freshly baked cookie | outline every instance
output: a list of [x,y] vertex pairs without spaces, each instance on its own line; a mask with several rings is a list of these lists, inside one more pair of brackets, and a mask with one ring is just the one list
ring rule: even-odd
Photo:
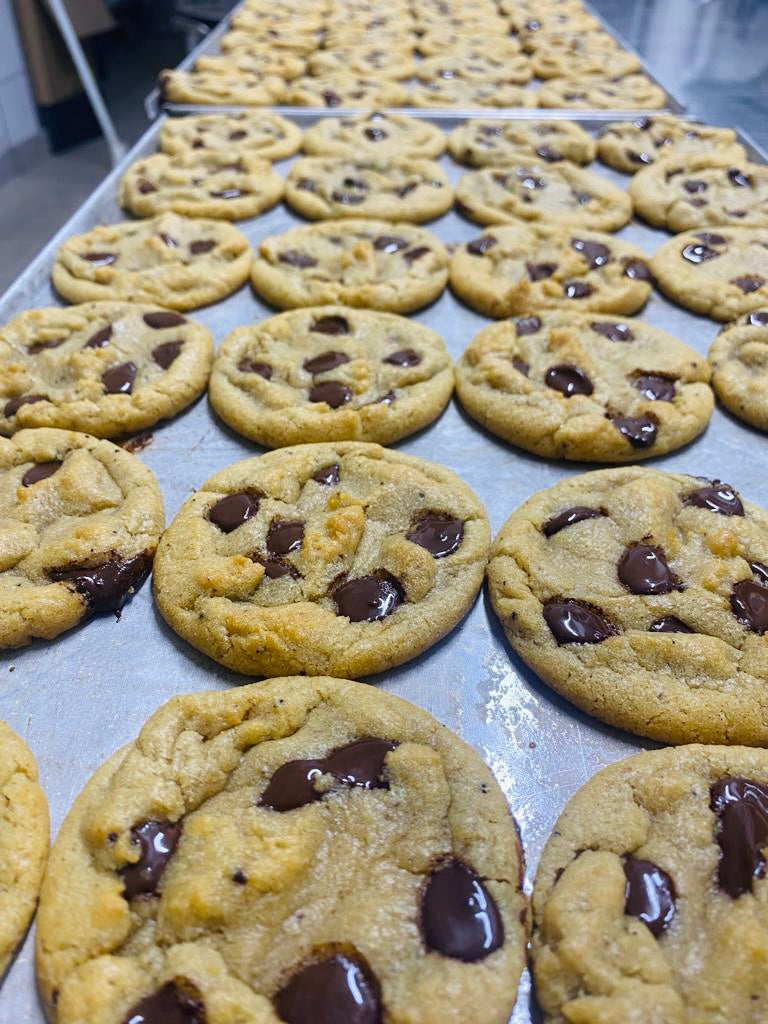
[[213,343],[209,330],[175,312],[127,303],[94,302],[80,305],[26,311],[0,329],[0,433],[8,435],[23,427],[52,427],[83,431],[99,437],[111,437],[146,429],[184,409],[205,390],[213,358]]
[[425,229],[406,224],[360,219],[348,219],[295,227],[282,234],[263,239],[250,273],[254,289],[275,307],[286,309],[337,302],[346,305],[395,312],[411,312],[428,304],[439,296],[447,283],[449,258],[443,243]]
[[275,18],[270,20],[263,12],[255,12],[243,9],[236,11],[230,21],[230,30],[222,40],[222,50],[231,52],[233,45],[231,37],[237,34],[250,36],[254,43],[258,42],[259,46],[274,50],[286,50],[303,57],[318,49],[321,41],[322,19],[301,22],[293,19],[288,23],[283,15],[277,14]]
[[299,214],[312,219],[324,219],[334,217],[369,217],[385,220],[419,223],[441,217],[453,204],[453,190],[446,174],[435,161],[404,157],[396,158],[319,156],[299,159],[291,167],[286,180],[286,200]]
[[495,56],[513,58],[520,54],[521,48],[516,38],[507,32],[490,34],[481,30],[470,31],[443,26],[430,28],[417,38],[414,45],[418,53],[424,57],[445,54],[451,56],[463,51],[477,52],[479,48],[484,48],[486,52]]
[[624,462],[665,454],[690,442],[706,428],[714,405],[708,363],[692,349],[665,332],[639,321],[626,322],[598,314],[583,315],[560,310],[533,314],[487,326],[477,334],[456,366],[457,394],[466,410],[488,430],[517,446],[545,457],[583,461]]
[[537,92],[517,85],[486,83],[456,78],[452,78],[435,80],[413,88],[408,97],[408,105],[419,108],[430,107],[438,108],[465,107],[497,107],[528,108],[537,106]]
[[483,168],[465,174],[456,185],[456,200],[461,212],[478,223],[489,224],[532,222],[554,222],[603,231],[614,231],[624,226],[632,217],[632,203],[627,193],[595,174],[566,161],[547,164],[523,163]]
[[[292,72],[294,68],[292,61],[299,60],[304,64],[303,73],[306,67],[305,59],[317,49],[317,37],[310,34],[293,32],[289,29],[284,31],[272,28],[260,32],[241,29],[231,29],[219,38],[219,47],[223,54],[252,54],[257,56],[265,52],[275,58],[279,56],[292,59],[288,66]],[[291,81],[297,75],[281,73],[281,77]]]
[[532,66],[528,57],[523,54],[519,54],[511,58],[487,53],[480,49],[471,53],[464,49],[451,55],[443,54],[424,59],[417,65],[416,74],[420,80],[427,83],[444,79],[455,79],[486,84],[490,83],[507,84],[527,84],[533,76]]
[[267,448],[325,440],[359,440],[390,444],[428,425],[442,412],[453,390],[452,364],[439,335],[419,323],[391,314],[331,305],[291,311],[271,318],[256,326],[236,328],[225,340],[217,355],[210,388],[211,403],[223,420],[234,429]]
[[597,51],[612,55],[622,49],[617,39],[602,28],[594,28],[588,31],[558,30],[539,31],[529,35],[525,50],[535,56],[544,53],[553,56],[557,53],[580,55]]
[[536,991],[548,1024],[565,1021],[622,1024],[632,1020],[673,1024],[718,1024],[725,1019],[740,1024],[768,1019],[768,986],[763,965],[768,952],[768,929],[765,916],[765,848],[768,819],[768,757],[765,751],[739,747],[694,745],[646,752],[602,769],[568,801],[542,854],[533,897],[536,922],[533,950]]
[[568,34],[579,35],[603,31],[601,23],[597,19],[583,11],[549,10],[545,8],[533,16],[528,11],[522,10],[510,14],[509,23],[521,44],[522,48],[528,52],[534,52],[540,49],[546,49],[546,38],[553,34]]
[[212,477],[186,502],[164,536],[154,567],[155,601],[167,622],[189,643],[231,669],[251,675],[275,675],[287,671],[314,674],[330,671],[355,676],[372,674],[405,662],[426,650],[455,626],[472,604],[480,586],[487,556],[488,523],[478,497],[456,476],[444,467],[372,444],[341,442],[283,448],[236,464]]
[[136,160],[127,170],[119,185],[119,205],[140,217],[151,217],[168,211],[190,217],[206,217],[225,220],[238,220],[253,217],[275,205],[283,195],[283,180],[273,169],[269,161],[244,152],[189,152],[173,156],[159,153]]
[[350,74],[337,74],[320,78],[304,77],[286,85],[285,103],[302,106],[364,108],[398,106],[404,105],[407,98],[407,92],[399,82],[391,79],[357,76]]
[[304,132],[303,150],[312,155],[358,158],[363,155],[381,158],[433,158],[441,155],[446,147],[446,137],[440,129],[428,122],[403,115],[374,112],[347,117],[326,117],[319,120]]
[[548,79],[566,76],[572,80],[597,76],[610,79],[617,79],[629,74],[634,74],[641,70],[640,61],[635,55],[623,50],[608,51],[604,49],[586,50],[581,49],[574,52],[562,47],[550,49],[537,49],[532,59],[533,72],[537,78]]
[[680,157],[669,156],[638,172],[630,181],[629,190],[636,212],[651,224],[677,232],[712,226],[768,227],[768,166],[738,161],[739,150],[714,153],[687,154]]
[[457,246],[451,260],[450,280],[453,291],[474,309],[489,317],[505,317],[544,308],[562,308],[564,312],[599,311],[622,314],[635,313],[650,297],[652,277],[641,249],[613,236],[550,224],[533,226],[522,225],[493,227],[477,238]]
[[212,114],[171,118],[166,118],[161,127],[159,139],[160,149],[173,156],[192,152],[225,151],[231,159],[247,154],[273,161],[280,160],[291,156],[298,151],[302,143],[302,132],[296,125],[277,114],[266,111],[246,111],[234,114]]
[[283,79],[276,76],[254,71],[247,73],[234,66],[229,71],[205,72],[166,69],[158,76],[158,85],[161,101],[182,104],[211,105],[241,105],[264,106],[281,102],[284,98],[285,83]]
[[3,525],[0,546],[0,649],[22,647],[36,638],[51,639],[97,612],[118,610],[146,578],[164,521],[162,498],[155,476],[139,459],[110,442],[79,433],[45,428],[19,431],[10,439],[0,438],[0,507]]
[[138,738],[99,767],[73,805],[54,844],[38,917],[37,965],[41,991],[50,1020],[60,1024],[139,1022],[294,1024],[372,1024],[389,1021],[501,1024],[509,1018],[526,955],[529,905],[522,888],[523,855],[507,803],[490,770],[469,746],[420,708],[380,689],[340,679],[294,677],[174,698],[151,716]]
[[708,356],[712,371],[712,384],[722,404],[739,418],[764,431],[768,431],[768,307],[752,312],[734,322],[723,327],[711,345]]
[[701,741],[765,745],[768,735],[768,664],[764,632],[768,629],[768,571],[763,563],[768,542],[768,512],[741,498],[728,483],[638,467],[623,467],[571,477],[529,499],[510,517],[494,542],[489,570],[490,596],[512,646],[541,679],[586,712],[620,728],[666,743]]
[[698,231],[677,235],[660,247],[651,259],[651,267],[661,289],[670,297],[685,307],[723,321],[733,320],[742,315],[768,305],[768,229],[732,228],[723,227],[712,231]]
[[598,141],[598,155],[601,161],[618,170],[633,174],[639,169],[669,156],[676,160],[701,153],[715,154],[726,150],[738,152],[737,162],[746,160],[746,151],[737,143],[736,134],[732,129],[714,127],[686,121],[670,115],[659,114],[640,118],[630,122],[618,122],[607,125],[600,133]]
[[636,73],[617,78],[605,79],[596,76],[575,79],[567,78],[554,78],[544,82],[538,92],[538,102],[541,107],[553,108],[628,110],[664,108],[668,102],[665,91],[644,74]]
[[589,163],[595,158],[596,147],[593,138],[574,122],[547,120],[467,120],[451,132],[447,143],[452,157],[461,163],[476,167],[513,164],[522,161],[540,161],[552,162],[566,160],[579,164]]
[[367,46],[343,48],[332,50],[326,49],[319,51],[308,58],[307,69],[312,76],[325,77],[348,73],[366,78],[375,77],[386,79],[403,80],[411,77],[415,72],[415,63],[410,49],[402,47],[395,48],[381,44],[375,39]]
[[282,51],[238,49],[234,51],[215,55],[203,54],[195,60],[194,68],[195,72],[221,74],[244,73],[247,77],[254,75],[266,78],[275,77],[283,81],[292,80],[303,74],[306,68],[305,61],[293,54]]
[[69,237],[59,249],[52,271],[52,281],[57,291],[68,301],[116,300],[158,304],[169,309],[190,310],[218,301],[239,288],[248,277],[252,254],[246,238],[231,225],[221,221],[188,218],[167,213],[151,219],[99,226],[82,235]]

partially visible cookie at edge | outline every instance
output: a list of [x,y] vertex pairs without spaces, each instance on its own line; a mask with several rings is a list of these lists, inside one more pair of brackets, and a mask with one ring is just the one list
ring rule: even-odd
[[738,418],[764,431],[768,431],[768,307],[752,312],[723,327],[710,346],[708,357],[712,370],[712,385],[721,403]]

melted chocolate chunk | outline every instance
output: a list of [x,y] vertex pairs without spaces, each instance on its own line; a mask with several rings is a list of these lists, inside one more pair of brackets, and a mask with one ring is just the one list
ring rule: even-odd
[[383,1018],[379,983],[368,966],[359,957],[338,953],[330,957],[309,965],[298,971],[274,997],[275,1009],[281,1020],[289,1024],[374,1024],[382,1024]]
[[605,510],[581,506],[574,506],[563,511],[552,517],[543,524],[542,531],[546,537],[551,537],[565,528],[585,520],[606,516]]
[[536,154],[542,159],[548,162],[555,162],[563,159],[563,155],[545,144],[535,149]]
[[176,979],[167,983],[151,995],[147,996],[129,1010],[122,1024],[206,1024],[208,1020],[202,995],[195,985],[185,979]]
[[364,136],[370,141],[375,142],[382,141],[389,137],[387,132],[380,128],[376,127],[368,127],[364,129]]
[[543,611],[544,619],[558,644],[581,643],[597,644],[604,641],[617,632],[615,627],[605,619],[602,613],[586,603],[570,598],[554,598],[546,602]]
[[569,299],[579,299],[588,297],[593,294],[593,287],[588,283],[577,281],[564,283],[563,288],[564,296]]
[[404,198],[418,187],[416,182],[410,182],[398,187],[393,188],[392,192],[399,197]]
[[745,580],[734,583],[730,600],[731,608],[738,621],[754,632],[762,635],[768,631],[768,587],[762,585],[751,580]]
[[244,356],[238,363],[238,371],[246,373],[255,373],[267,380],[271,379],[273,375],[273,368],[267,363],[255,360],[250,357]]
[[671,571],[661,548],[643,544],[636,544],[627,547],[620,558],[617,567],[619,580],[631,593],[648,595],[669,593],[674,589],[679,589],[680,585],[675,574]]
[[421,925],[426,947],[447,957],[465,962],[474,962],[484,959],[504,944],[503,922],[495,901],[475,871],[459,860],[453,859],[435,868],[429,876],[422,895]]
[[675,381],[671,378],[656,374],[640,374],[633,381],[633,387],[640,391],[644,398],[651,401],[660,401],[673,402],[676,395]]
[[513,367],[519,372],[523,375],[527,377],[530,371],[530,367],[528,363],[517,357],[513,357],[512,362]]
[[376,621],[391,615],[405,599],[405,594],[401,583],[392,575],[384,570],[377,570],[375,573],[349,580],[336,587],[331,593],[338,615],[347,617],[353,622]]
[[316,183],[312,179],[302,178],[295,183],[296,189],[312,192],[316,192]]
[[751,570],[761,583],[768,586],[768,566],[760,562],[753,561],[748,563]]
[[695,233],[695,237],[706,244],[711,245],[726,245],[728,240],[722,234],[704,231]]
[[183,826],[182,820],[177,822],[149,820],[131,828],[131,845],[139,847],[139,857],[136,862],[125,865],[118,870],[124,882],[124,894],[126,899],[130,900],[155,894],[162,875],[175,851],[181,835]]
[[445,557],[455,552],[461,545],[464,534],[464,521],[443,513],[425,511],[415,517],[406,538],[410,541],[426,549],[435,558]]
[[514,321],[516,337],[537,333],[541,327],[541,320],[536,316],[519,317]]
[[335,91],[328,89],[322,91],[321,95],[323,99],[324,103],[327,107],[336,107],[342,105],[342,99]]
[[593,393],[594,387],[588,375],[578,367],[568,364],[560,364],[547,369],[545,376],[545,383],[547,387],[561,392],[567,398],[577,395],[589,395]]
[[748,294],[757,291],[766,284],[766,279],[758,275],[745,275],[730,280],[730,283],[735,284],[743,293]]
[[40,401],[47,401],[46,396],[30,394],[31,395],[22,395],[15,398],[11,399],[5,403],[3,412],[5,417],[8,418],[15,416],[18,410],[22,405],[29,404],[33,404]]
[[595,241],[578,239],[575,238],[571,240],[571,247],[582,255],[587,263],[589,269],[595,269],[604,266],[611,261],[611,253],[609,247],[601,243]]
[[208,519],[224,533],[229,533],[245,523],[257,513],[260,502],[260,495],[247,492],[238,492],[226,496],[220,499],[211,507],[208,513]]
[[315,357],[306,360],[303,365],[304,370],[313,375],[323,373],[350,362],[350,357],[342,352],[330,350]]
[[[174,248],[178,246],[178,242],[169,235],[160,231],[159,236],[165,246],[169,248]],[[190,247],[193,252],[194,250]]]
[[64,582],[70,585],[86,599],[88,614],[112,611],[117,612],[141,585],[149,573],[152,562],[152,556],[145,552],[124,560],[114,558],[107,562],[95,567],[80,566],[55,568],[47,570],[48,577],[55,582]]
[[146,179],[140,179],[138,186],[138,191],[142,194],[150,194],[158,191],[158,188],[151,182]]
[[117,255],[113,253],[103,252],[95,252],[91,253],[81,254],[81,258],[97,266],[107,266],[112,264],[117,260]]
[[304,522],[296,520],[273,520],[268,530],[266,538],[266,545],[269,552],[275,555],[284,555],[297,550],[301,547],[304,535]]
[[625,888],[625,914],[639,918],[657,939],[669,927],[676,912],[676,896],[674,884],[669,874],[651,861],[629,856],[624,860]]
[[334,190],[331,194],[332,200],[343,205],[355,205],[363,203],[366,199],[365,192],[344,192],[340,190]]
[[741,516],[745,514],[743,505],[737,492],[728,484],[714,479],[710,485],[699,488],[681,497],[684,505],[696,507],[727,516]]
[[634,335],[630,328],[625,324],[621,323],[603,322],[592,322],[590,326],[592,330],[614,342],[630,342],[634,340]]
[[466,248],[468,253],[477,256],[482,256],[492,248],[498,244],[498,239],[492,235],[484,235],[467,243]]
[[648,417],[642,416],[638,417],[612,417],[612,423],[616,428],[630,443],[634,448],[646,448],[651,446],[655,441],[657,433],[657,424]]
[[429,247],[425,246],[420,246],[403,253],[403,259],[410,265],[431,251]]
[[132,393],[137,371],[136,364],[130,361],[125,363],[116,365],[106,370],[101,379],[106,394],[123,394],[128,395]]
[[704,243],[690,243],[683,248],[681,253],[684,259],[694,264],[699,264],[712,259],[717,258],[722,254]]
[[320,318],[314,322],[310,329],[313,332],[334,336],[348,335],[349,331],[349,322],[344,316],[338,315],[328,315]]
[[764,326],[768,326],[768,311],[757,311],[748,314],[746,321],[749,325],[761,327]]
[[263,565],[265,572],[265,576],[269,579],[277,579],[289,576],[294,579],[300,579],[300,574],[292,564],[283,558],[277,557],[255,558],[254,560]]
[[66,339],[62,338],[60,339],[54,339],[46,341],[40,341],[32,343],[28,346],[27,350],[30,355],[36,355],[46,350],[54,349],[64,344]]
[[311,478],[318,483],[325,486],[332,486],[338,484],[340,479],[340,466],[337,464],[330,464],[323,467],[314,473]]
[[217,244],[215,240],[198,240],[192,242],[189,247],[190,249],[190,253],[194,255],[200,255],[205,254],[213,250]]
[[312,386],[309,391],[308,396],[310,402],[320,403],[324,402],[332,408],[338,408],[350,401],[352,397],[352,391],[348,386],[340,382],[331,380],[318,383]]
[[85,343],[84,348],[102,348],[108,345],[113,333],[113,326],[110,324],[93,334],[89,340]]
[[694,194],[708,190],[708,185],[705,181],[696,179],[690,179],[683,182],[683,187],[689,194]]
[[630,279],[644,281],[650,283],[654,283],[654,278],[647,264],[644,260],[637,258],[629,258],[624,260],[623,265],[623,274]]
[[727,176],[731,184],[737,187],[753,187],[753,181],[752,177],[736,168],[732,168],[727,171]]
[[691,634],[695,632],[692,629],[679,619],[674,616],[665,616],[652,623],[648,630],[651,632],[676,633],[686,633]]
[[178,313],[165,311],[158,311],[144,314],[143,319],[146,325],[154,329],[162,329],[172,327],[179,326],[187,322],[185,317]]
[[308,254],[298,250],[286,250],[278,255],[278,261],[294,267],[302,269],[317,266],[317,260]]
[[23,474],[21,482],[23,487],[28,487],[50,477],[56,473],[63,463],[61,460],[52,460],[35,464]]
[[401,237],[397,236],[379,236],[373,240],[374,250],[389,254],[393,254],[408,248],[409,242]]
[[279,812],[285,812],[299,808],[321,799],[323,794],[314,788],[314,782],[324,774],[324,761],[320,759],[302,759],[285,763],[275,771],[258,802],[260,806],[268,807]]
[[152,358],[163,370],[167,370],[173,363],[180,354],[183,344],[183,340],[175,340],[160,344],[152,350]]
[[239,141],[243,139],[247,136],[247,131],[240,129],[230,132],[228,138],[232,141]]
[[391,365],[403,367],[409,367],[417,365],[422,361],[421,355],[411,348],[399,350],[384,358],[383,362]]
[[527,262],[526,268],[530,281],[537,282],[546,279],[552,276],[557,269],[557,263],[538,263],[538,264]]
[[768,785],[747,779],[730,777],[714,783],[710,786],[710,806],[717,816],[719,826],[716,837],[721,852],[718,868],[718,886],[733,899],[753,890],[754,879],[765,877],[766,862],[763,850],[768,844]]
[[154,439],[152,431],[146,431],[135,435],[120,444],[127,451],[134,453],[141,451],[148,447]]

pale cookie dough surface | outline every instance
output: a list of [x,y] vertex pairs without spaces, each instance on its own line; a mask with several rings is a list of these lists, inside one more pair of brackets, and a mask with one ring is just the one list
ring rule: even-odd
[[325,440],[356,440],[390,444],[428,425],[442,412],[453,390],[453,368],[440,335],[419,323],[390,314],[333,305],[286,312],[254,326],[237,328],[224,341],[217,355],[210,388],[210,401],[220,416],[236,431],[269,448]]
[[274,306],[285,309],[336,302],[347,305],[400,313],[413,311],[436,299],[447,284],[449,257],[443,243],[428,231],[408,224],[359,219],[349,219],[302,226],[263,240],[250,273],[254,289]]
[[0,720],[0,792],[2,796],[2,809],[0,813],[0,980],[5,973],[34,913],[41,884],[49,846],[49,818],[46,798],[39,784],[37,768],[32,753],[22,739]]
[[[37,969],[49,1018],[57,1024],[124,1024],[128,1021],[183,1021],[187,1024],[319,1024],[323,1022],[426,1024],[507,1024],[524,964],[529,910],[521,885],[523,856],[507,803],[491,772],[471,748],[420,708],[384,691],[340,679],[295,677],[175,698],[155,712],[136,739],[100,766],[77,798],[53,847],[38,919]],[[160,835],[165,852],[147,857],[151,835]]]
[[540,107],[555,108],[627,110],[664,108],[667,102],[667,96],[664,90],[643,74],[630,74],[617,79],[603,79],[596,76],[589,78],[554,78],[544,82],[539,91],[539,103]]
[[376,77],[383,79],[403,80],[411,77],[415,72],[415,64],[410,49],[382,45],[375,39],[368,46],[352,46],[331,50],[326,48],[310,56],[307,62],[307,69],[312,76],[323,77],[347,73],[364,77]]
[[768,734],[768,568],[768,513],[736,493],[727,483],[637,467],[624,467],[574,476],[534,496],[511,515],[494,542],[489,570],[491,599],[512,647],[542,680],[584,711],[615,726],[665,743],[720,742],[765,745]]
[[[277,28],[260,33],[243,30],[233,29],[224,34],[218,42],[222,53],[231,55],[250,54],[257,56],[267,53],[270,57],[290,60],[289,68],[294,69],[293,61],[299,60],[303,66],[301,73],[306,70],[306,57],[314,52],[318,44],[315,38],[305,33],[280,32]],[[279,72],[282,76],[289,80],[299,76]]]
[[321,78],[304,77],[287,84],[285,92],[285,103],[302,106],[323,107],[340,107],[362,108],[398,106],[404,105],[407,95],[405,88],[398,82],[388,79],[378,79],[371,76],[356,76],[344,73],[336,75],[328,75]]
[[339,118],[329,117],[321,119],[304,132],[303,147],[306,152],[312,155],[347,157],[371,156],[392,158],[407,157],[424,159],[439,157],[446,149],[446,137],[440,129],[428,122],[403,115],[374,112],[350,117]]
[[234,465],[214,476],[186,502],[162,540],[154,571],[156,602],[167,622],[188,642],[221,663],[244,674],[269,675],[292,672],[368,675],[404,662],[429,648],[456,625],[471,605],[480,586],[487,556],[488,524],[481,502],[459,478],[441,466],[375,445],[339,442],[287,447]]
[[24,312],[0,329],[0,434],[11,434],[22,427],[53,427],[83,431],[99,437],[112,437],[148,428],[186,407],[205,390],[213,359],[213,342],[209,330],[175,312],[126,303],[97,302],[67,307],[57,307]]
[[656,1024],[751,1024],[768,1018],[768,929],[765,916],[764,842],[768,807],[768,756],[765,751],[738,747],[694,745],[687,747],[646,752],[603,769],[576,793],[561,815],[543,852],[534,890],[535,928],[533,950],[536,989],[548,1024]]
[[456,188],[456,198],[462,213],[481,224],[497,224],[533,221],[565,223],[601,231],[614,231],[624,226],[632,217],[632,203],[626,192],[593,173],[565,161],[553,163],[520,163],[498,167],[488,167],[469,172],[460,179]]
[[719,399],[728,410],[744,421],[764,431],[768,431],[768,307],[752,312],[723,328],[711,345],[708,356],[712,369],[712,384]]
[[52,272],[52,281],[57,291],[70,302],[113,300],[158,304],[169,309],[190,310],[224,299],[247,280],[253,254],[244,236],[232,226],[224,222],[197,218],[193,219],[167,213],[151,219],[100,226],[83,235],[70,237],[58,251]]
[[299,159],[292,166],[286,178],[286,201],[301,215],[311,219],[350,217],[368,217],[385,220],[419,223],[439,217],[453,205],[454,193],[447,176],[437,162],[406,157],[378,158],[374,156],[343,157],[318,156]]
[[301,29],[293,25],[286,25],[284,18],[282,24],[267,24],[262,13],[258,14],[243,10],[235,13],[230,23],[231,29],[221,39],[221,49],[226,53],[238,49],[241,37],[247,37],[252,45],[271,50],[286,51],[304,58],[319,48],[320,39],[319,32],[307,25]]
[[461,49],[453,55],[438,55],[424,59],[416,66],[416,74],[420,80],[427,83],[444,79],[452,80],[457,79],[470,82],[526,85],[531,80],[533,72],[529,58],[522,54],[510,58],[485,52],[479,48],[473,53]]
[[458,162],[476,167],[513,164],[521,161],[532,162],[544,161],[549,162],[568,160],[578,164],[590,163],[595,157],[596,146],[591,136],[575,123],[566,121],[536,121],[468,120],[450,133],[448,144],[450,153]]
[[677,232],[713,226],[768,227],[768,166],[739,161],[739,150],[727,151],[710,154],[688,154],[678,157],[670,155],[637,173],[629,183],[629,192],[637,214],[652,224]]
[[247,78],[254,75],[266,78],[274,77],[280,80],[290,81],[304,73],[306,66],[302,59],[292,54],[277,50],[250,50],[245,49],[223,54],[212,55],[204,54],[196,59],[194,69],[198,72],[211,72],[215,74],[228,74],[243,72]]
[[504,317],[544,308],[561,308],[569,313],[596,310],[612,313],[634,313],[645,304],[651,293],[651,273],[640,249],[611,235],[574,228],[543,224],[522,225],[490,227],[480,236],[456,247],[451,260],[450,281],[453,291],[472,308],[490,317]]
[[168,211],[190,217],[204,217],[226,220],[238,220],[253,217],[275,205],[283,195],[283,180],[267,160],[242,152],[214,152],[202,153],[189,151],[175,156],[159,153],[135,161],[128,169],[120,183],[119,200],[121,206],[140,217],[151,217]]
[[550,50],[546,49],[538,50],[533,57],[533,72],[539,79],[548,79],[566,76],[572,81],[595,76],[613,79],[636,73],[641,69],[640,60],[633,54],[619,50],[613,52],[597,49],[572,52],[561,47]]
[[444,79],[440,78],[413,88],[408,97],[408,105],[419,108],[482,107],[499,107],[528,108],[537,106],[537,93],[522,86],[506,84],[485,83],[464,79]]
[[18,431],[12,439],[0,439],[0,649],[20,647],[37,638],[51,639],[95,612],[118,610],[147,577],[164,521],[162,498],[155,476],[139,459],[108,441],[69,431],[45,428]]
[[548,458],[608,462],[633,461],[672,451],[691,441],[705,429],[713,409],[713,396],[708,384],[710,373],[708,362],[689,347],[667,333],[636,320],[627,322],[596,314],[578,314],[562,311],[525,316],[488,326],[477,334],[456,366],[457,394],[468,412],[491,431],[518,446]]
[[658,160],[669,156],[675,159],[704,152],[710,154],[730,150],[739,150],[738,160],[746,160],[746,152],[737,142],[735,132],[731,129],[709,126],[682,120],[673,116],[661,114],[640,118],[631,122],[619,122],[606,126],[600,134],[598,142],[598,154],[601,161],[618,170],[633,174],[642,167],[653,164]]
[[432,26],[417,38],[414,45],[421,56],[447,55],[451,57],[460,52],[476,52],[480,47],[488,53],[498,57],[515,58],[522,50],[516,38],[508,33],[498,34],[490,34],[482,30]]
[[276,76],[254,71],[247,73],[234,66],[229,70],[209,71],[163,70],[158,78],[158,87],[163,101],[184,104],[215,105],[239,104],[257,106],[267,106],[284,100],[285,85],[284,80]]
[[660,288],[670,297],[685,307],[719,320],[728,321],[768,304],[768,229],[759,229],[719,227],[713,230],[682,233],[664,243],[651,259],[651,268]]
[[235,158],[242,154],[248,154],[268,160],[277,161],[291,156],[300,149],[302,141],[302,131],[291,122],[277,114],[265,111],[248,111],[235,114],[212,114],[165,119],[161,128],[159,142],[160,148],[168,154],[177,155],[192,152],[224,151]]

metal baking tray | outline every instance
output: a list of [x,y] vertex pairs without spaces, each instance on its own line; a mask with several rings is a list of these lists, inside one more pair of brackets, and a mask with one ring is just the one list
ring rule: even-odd
[[[0,716],[27,739],[37,758],[55,829],[92,771],[120,746],[133,738],[149,715],[172,695],[239,684],[245,680],[195,651],[166,627],[155,608],[148,583],[124,610],[121,620],[100,617],[52,642],[5,654],[0,662]],[[417,660],[369,680],[423,707],[469,742],[492,768],[521,827],[527,862],[529,890],[543,843],[568,798],[600,767],[651,745],[587,717],[550,691],[512,654],[485,594],[481,594],[467,618],[446,638]],[[401,450],[444,464],[460,475],[485,502],[494,534],[515,508],[533,493],[592,466],[543,460],[505,444],[468,419],[454,399],[437,423],[397,445]],[[138,455],[159,477],[169,522],[187,496],[215,471],[261,450],[218,422],[204,396],[190,409],[156,429],[151,444]],[[768,478],[755,472],[755,454],[766,438],[717,407],[707,432],[684,450],[647,462],[663,469],[726,479],[756,502],[768,506]],[[0,324],[25,309],[60,304],[48,280],[56,248],[67,236],[128,217],[116,204],[117,181],[130,161],[154,151],[160,122],[156,123],[0,300]],[[34,986],[32,940],[29,936],[0,992],[0,1019],[26,1024],[43,1024]],[[454,360],[459,357],[474,334],[489,321],[466,308],[449,292],[414,318],[440,331]],[[655,291],[640,318],[667,330],[704,354],[720,325],[676,307]],[[211,329],[218,345],[233,327],[259,321],[273,313],[246,285],[227,300],[190,314]],[[281,204],[258,218],[237,223],[255,249],[262,237],[283,231],[302,220]],[[426,226],[447,243],[459,243],[484,230],[452,211]],[[668,236],[663,232],[635,221],[618,233],[651,254]],[[539,1020],[525,975],[512,1022],[524,1024]],[[609,180],[625,185],[629,179],[596,163],[592,169]],[[422,113],[423,117],[450,131],[456,120]],[[317,117],[296,109],[290,116],[304,128]],[[454,182],[465,170],[444,156],[446,171]],[[578,124],[596,132],[603,122],[580,117]],[[756,160],[766,158],[750,139],[743,140]],[[276,165],[283,172],[291,161]]]

